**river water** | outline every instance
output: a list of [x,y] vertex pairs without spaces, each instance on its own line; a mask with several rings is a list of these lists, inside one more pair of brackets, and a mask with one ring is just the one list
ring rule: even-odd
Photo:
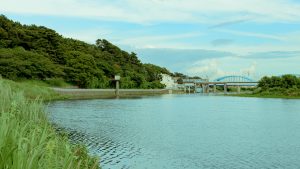
[[192,95],[164,95],[160,96],[120,99],[81,100],[52,102],[48,109],[51,118],[59,127],[69,131],[71,141],[87,145],[90,153],[101,157],[101,165],[103,169],[177,169],[226,168],[230,169],[239,168],[288,168],[293,169],[300,168],[300,100],[276,99],[248,98]]

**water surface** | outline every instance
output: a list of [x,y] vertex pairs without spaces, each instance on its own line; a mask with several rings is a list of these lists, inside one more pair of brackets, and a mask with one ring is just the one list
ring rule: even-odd
[[59,127],[69,130],[71,139],[75,142],[83,143],[87,145],[90,152],[101,157],[101,165],[103,169],[173,169],[226,168],[230,169],[239,168],[287,168],[294,169],[300,167],[300,100],[274,99],[248,98],[213,96],[189,95],[165,95],[161,96],[124,99],[57,101],[49,104],[50,117]]

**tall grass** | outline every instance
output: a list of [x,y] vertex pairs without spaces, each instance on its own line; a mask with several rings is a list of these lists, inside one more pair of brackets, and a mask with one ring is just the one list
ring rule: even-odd
[[39,98],[45,97],[49,98],[55,95],[48,91],[41,92],[41,96],[30,93],[31,100],[26,97],[26,92],[37,90],[39,91],[46,90],[46,88],[34,89],[29,90],[29,86],[23,87],[14,82],[0,79],[0,169],[88,169],[99,168],[99,163],[98,159],[89,156],[85,148],[81,146],[76,146],[69,143],[67,138],[57,134],[49,122],[43,108],[43,103]]
[[64,97],[54,92],[49,88],[50,86],[44,82],[40,81],[36,81],[32,80],[18,82],[10,81],[12,80],[1,79],[3,85],[10,86],[10,89],[13,93],[18,92],[22,92],[26,99],[34,99],[38,98],[45,101],[46,100],[60,99],[64,98]]
[[70,87],[71,85],[67,83],[61,78],[52,78],[45,80],[45,83],[49,84],[50,86],[57,87],[65,88],[66,87]]

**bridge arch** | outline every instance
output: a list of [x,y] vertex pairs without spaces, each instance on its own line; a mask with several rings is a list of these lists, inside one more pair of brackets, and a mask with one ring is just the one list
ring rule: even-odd
[[255,82],[254,80],[248,77],[244,76],[232,75],[228,75],[230,76],[226,76],[220,77],[214,80],[214,82]]

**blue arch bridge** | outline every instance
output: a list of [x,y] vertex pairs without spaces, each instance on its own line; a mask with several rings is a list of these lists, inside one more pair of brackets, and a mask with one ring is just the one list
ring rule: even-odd
[[209,93],[211,90],[212,88],[212,92],[215,93],[217,92],[217,86],[221,86],[225,89],[224,90],[225,95],[227,92],[228,86],[233,86],[237,87],[237,92],[240,93],[240,90],[242,86],[247,87],[253,87],[257,86],[258,82],[248,77],[244,76],[230,75],[231,76],[226,76],[220,77],[211,81],[210,81],[203,79],[184,79],[183,82],[190,92],[191,87],[197,88],[201,88],[203,93]]

